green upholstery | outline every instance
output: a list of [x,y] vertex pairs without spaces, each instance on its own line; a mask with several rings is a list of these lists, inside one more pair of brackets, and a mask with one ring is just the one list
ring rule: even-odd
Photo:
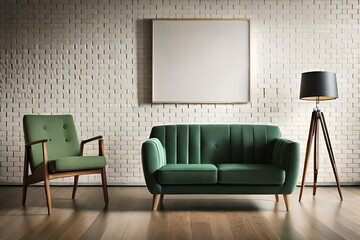
[[[49,164],[49,171],[52,173],[70,171],[96,169],[105,167],[106,163],[105,157],[101,156],[80,156],[80,146],[77,135],[72,115],[25,115],[23,119],[24,134],[26,143],[28,143],[42,139],[47,139],[46,146]],[[32,172],[43,163],[42,148],[42,144],[36,144],[31,146],[29,153],[28,151],[30,164]]]
[[[281,138],[280,129],[276,126],[264,125],[216,124],[208,124],[204,125],[170,125],[156,126],[152,128],[149,139],[142,144],[142,162],[145,179],[148,190],[153,194],[182,194],[201,193],[224,194],[229,193],[260,194],[289,194],[293,192],[297,180],[299,168],[299,144],[295,142]],[[213,184],[215,178],[211,175],[208,179],[209,183],[204,183],[203,176],[188,173],[185,171],[198,164],[204,165],[211,164],[217,167],[217,184]]]
[[234,185],[226,184],[228,185],[222,184],[210,184],[208,185],[162,185],[162,194],[285,194],[281,190],[282,186],[280,185]]
[[142,160],[143,170],[147,186],[147,187],[151,193],[161,193],[161,186],[158,182],[157,174],[159,169],[166,164],[166,155],[165,150],[159,140],[155,138],[149,139],[143,143],[142,148]]
[[73,157],[67,157],[49,161],[49,170],[51,173],[64,172],[70,171],[87,170],[103,168],[106,166],[106,161],[105,157],[101,156],[77,156]]
[[281,190],[281,193],[286,194],[291,194],[295,188],[299,171],[300,165],[300,147],[298,143],[285,139],[277,139],[273,142],[272,161],[271,163],[284,169],[287,175],[284,183]]
[[[25,115],[23,119],[23,125],[26,144],[28,143],[42,139],[47,139],[48,141],[46,144],[49,161],[70,156],[80,156],[80,147],[72,115]],[[41,144],[32,145],[29,155],[29,159],[32,172],[43,162],[42,152],[42,148]]]
[[210,184],[217,184],[217,166],[210,164],[167,164],[162,167],[158,170],[159,174],[158,176],[160,184],[169,185],[179,185]]
[[166,163],[191,163],[189,164],[204,163],[216,164],[223,163],[260,163],[267,164],[272,162],[272,149],[267,148],[269,143],[276,139],[281,137],[280,129],[276,126],[262,125],[235,125],[210,124],[208,125],[166,125],[153,127],[149,138],[157,138],[166,150]]
[[218,179],[218,184],[253,185],[282,185],[285,180],[285,171],[279,167],[274,165],[264,164],[238,164],[229,163],[225,164],[218,164],[217,166],[219,174]]

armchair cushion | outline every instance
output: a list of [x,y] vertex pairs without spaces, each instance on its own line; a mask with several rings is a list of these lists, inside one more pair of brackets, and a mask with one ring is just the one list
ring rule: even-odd
[[106,161],[105,157],[101,156],[76,156],[72,157],[69,157],[61,158],[54,160],[49,160],[49,171],[52,173],[62,172],[73,171],[86,170],[97,169],[102,168],[106,166]]
[[161,167],[158,171],[159,184],[170,185],[184,185],[205,184],[217,184],[217,169],[215,165],[211,164],[168,164]]
[[274,165],[266,164],[238,164],[227,163],[223,164],[217,164],[219,174],[218,175],[218,183],[221,184],[249,185],[282,185],[285,181],[285,171],[279,167]]

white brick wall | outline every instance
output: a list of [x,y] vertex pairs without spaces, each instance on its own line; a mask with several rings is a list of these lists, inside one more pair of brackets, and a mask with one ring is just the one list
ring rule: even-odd
[[[21,119],[25,113],[69,113],[74,114],[80,140],[100,134],[105,135],[106,151],[109,162],[108,176],[109,182],[127,184],[144,183],[141,167],[140,145],[147,138],[152,125],[168,123],[270,123],[280,126],[284,136],[299,141],[302,147],[301,158],[303,162],[311,112],[315,103],[298,100],[301,72],[313,70],[324,70],[337,72],[340,99],[320,104],[325,113],[342,182],[360,182],[360,115],[359,111],[360,83],[360,5],[358,0],[323,0],[283,1],[279,0],[201,1],[161,0],[157,1],[83,0],[0,0],[0,91],[1,95],[0,124],[0,182],[21,183],[24,144]],[[206,104],[151,104],[151,21],[155,18],[252,18],[252,60],[251,103],[222,105]],[[322,141],[319,182],[334,182],[324,142]],[[98,182],[99,178],[82,176],[81,181]],[[95,152],[96,145],[90,145],[87,150],[89,154]]]

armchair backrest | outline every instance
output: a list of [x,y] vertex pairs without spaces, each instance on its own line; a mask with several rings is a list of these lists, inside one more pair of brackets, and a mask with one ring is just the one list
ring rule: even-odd
[[[63,157],[76,156],[80,156],[80,147],[74,123],[72,115],[25,115],[23,118],[23,125],[25,142],[28,143],[42,139],[47,139],[48,141],[46,144],[49,161]],[[40,144],[32,145],[28,152],[28,158],[30,162],[31,170],[33,171],[43,162],[42,149],[41,143]]]
[[282,137],[278,126],[264,125],[221,124],[207,124],[197,125],[166,125],[153,127],[150,136],[152,138],[158,138],[165,149],[167,163],[179,163],[190,164],[209,163],[213,164],[226,163],[264,163],[271,164],[272,160],[273,140]]

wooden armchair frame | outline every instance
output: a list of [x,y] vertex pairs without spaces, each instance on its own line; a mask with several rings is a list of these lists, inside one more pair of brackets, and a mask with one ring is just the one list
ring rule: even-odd
[[[25,206],[26,200],[27,190],[27,186],[39,182],[44,181],[45,192],[46,196],[48,212],[49,216],[51,214],[52,206],[51,196],[50,189],[50,185],[49,181],[52,179],[68,177],[74,176],[74,183],[72,195],[72,199],[75,199],[77,188],[78,180],[80,175],[101,174],[103,191],[105,206],[107,206],[109,202],[108,197],[107,183],[105,167],[103,168],[90,170],[72,171],[63,172],[55,173],[49,173],[48,166],[48,158],[46,145],[47,139],[42,139],[26,144],[25,146],[24,167],[23,186],[22,201],[22,205]],[[29,169],[28,152],[31,146],[36,144],[42,144],[42,150],[43,162],[39,167],[38,166],[30,176],[28,170]],[[99,156],[104,156],[104,142],[101,136],[98,136],[82,141],[80,145],[80,155],[83,156],[83,152],[85,144],[92,141],[98,140],[99,150]]]

